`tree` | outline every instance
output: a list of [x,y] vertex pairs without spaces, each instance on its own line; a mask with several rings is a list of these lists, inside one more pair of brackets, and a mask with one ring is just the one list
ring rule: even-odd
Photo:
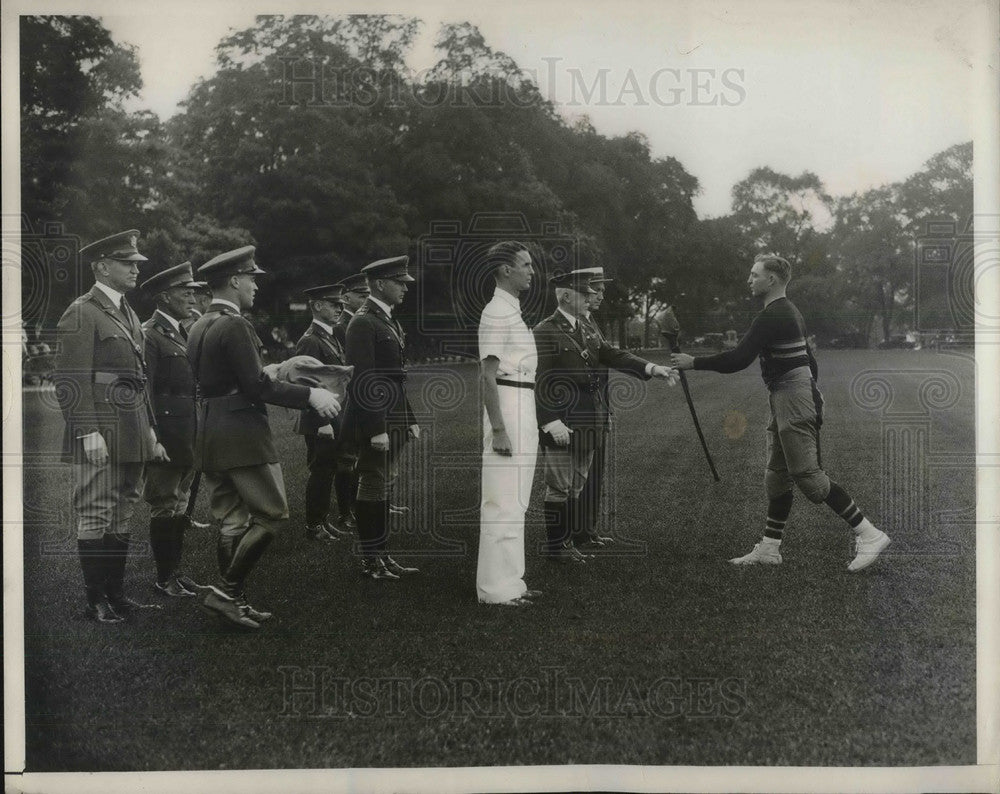
[[825,234],[832,220],[833,200],[817,176],[807,171],[794,178],[766,167],[755,169],[743,180],[733,187],[733,217],[754,254],[769,251],[785,256],[800,272],[822,272],[828,265]]
[[[120,112],[124,100],[137,94],[142,85],[134,47],[114,43],[109,32],[96,18],[77,16],[21,16],[20,21],[20,80],[22,208],[32,226],[39,227],[46,221],[63,221],[68,200],[64,190],[73,183],[72,166],[87,143],[86,123],[108,110]],[[74,227],[73,232],[86,236],[91,229]]]

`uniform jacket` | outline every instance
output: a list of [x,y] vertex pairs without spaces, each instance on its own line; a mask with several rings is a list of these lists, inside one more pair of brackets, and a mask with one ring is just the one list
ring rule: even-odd
[[342,348],[346,348],[346,332],[351,320],[355,315],[345,308],[333,327],[334,336],[339,340]]
[[[329,333],[313,321],[296,344],[295,356],[310,356],[324,364],[333,365],[344,365],[345,361],[343,344],[337,336]],[[315,435],[320,427],[330,424],[311,409],[307,408],[300,413],[295,424],[295,432],[304,435]],[[335,436],[339,436],[342,431],[342,414],[333,421]]]
[[[609,415],[613,414],[613,407],[610,401],[610,369],[601,363],[597,368],[597,376],[599,380],[601,389]],[[584,319],[584,329],[585,333],[594,335],[603,342],[605,338],[602,331],[592,313],[590,316]]]
[[192,468],[196,425],[195,387],[193,374],[187,356],[187,340],[157,311],[142,325],[145,332],[145,354],[148,376],[148,386],[156,419],[158,440],[162,443],[170,459],[170,465],[181,468]]
[[407,427],[416,423],[405,389],[406,373],[404,352],[405,336],[400,325],[369,299],[355,315],[347,329],[345,350],[347,363],[354,366],[354,373],[348,388],[348,400],[344,415],[344,435],[358,442],[365,442],[386,432],[389,427]]
[[[571,429],[588,428],[600,429],[607,425],[610,412],[601,378],[601,368],[612,368],[646,379],[647,361],[611,345],[600,335],[588,331],[584,325],[584,344],[580,342],[568,319],[558,310],[535,327],[534,332],[538,354],[535,395],[537,420],[540,428],[558,419]],[[540,441],[543,446],[553,446],[554,442],[548,433],[540,433]]]
[[247,466],[278,462],[268,422],[266,403],[301,409],[308,405],[309,387],[271,380],[263,371],[262,356],[263,344],[247,319],[225,304],[213,303],[191,329],[187,353],[199,388],[198,423],[194,458],[196,467],[205,471],[220,471]]
[[128,307],[128,318],[97,285],[70,304],[57,325],[60,351],[55,375],[56,393],[66,424],[63,442],[63,461],[83,461],[83,447],[78,438],[98,430],[105,440],[111,462],[134,463],[149,461],[152,454],[150,427],[155,424],[146,385],[143,332],[138,316]]

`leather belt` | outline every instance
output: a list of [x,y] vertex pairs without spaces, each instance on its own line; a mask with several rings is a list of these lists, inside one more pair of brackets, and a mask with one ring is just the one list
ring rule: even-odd
[[535,386],[534,382],[517,381],[504,378],[497,378],[496,382],[499,387],[500,385],[533,390]]
[[131,383],[138,389],[144,389],[147,379],[143,376],[95,371],[93,374],[93,383],[101,385],[108,385],[123,381]]

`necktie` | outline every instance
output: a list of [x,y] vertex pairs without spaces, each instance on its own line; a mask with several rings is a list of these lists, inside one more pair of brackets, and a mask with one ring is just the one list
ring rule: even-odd
[[124,316],[126,323],[131,331],[134,331],[131,315],[128,305],[123,295],[120,305],[120,310]]
[[188,333],[187,330],[183,324],[179,324],[179,328],[180,334],[183,340],[187,341],[188,337]]

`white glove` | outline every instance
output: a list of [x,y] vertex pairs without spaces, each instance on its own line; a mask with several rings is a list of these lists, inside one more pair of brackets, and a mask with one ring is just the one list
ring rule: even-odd
[[85,454],[89,463],[96,466],[102,466],[107,463],[109,457],[106,443],[101,433],[96,431],[81,438]]
[[420,438],[420,428],[418,424],[412,424],[408,429],[411,436],[415,440]]
[[675,386],[679,379],[678,370],[669,367],[657,365],[652,368],[651,375],[654,377],[667,380],[667,381],[670,386]]
[[338,415],[341,409],[340,403],[332,393],[324,389],[318,388],[310,388],[309,406],[317,412],[319,416],[325,419],[333,419]]
[[321,437],[326,437],[332,439],[335,437],[333,426],[328,424],[321,427],[317,430],[317,435]]
[[387,433],[383,433],[371,438],[370,442],[373,449],[380,452],[387,452],[389,448],[389,437]]

